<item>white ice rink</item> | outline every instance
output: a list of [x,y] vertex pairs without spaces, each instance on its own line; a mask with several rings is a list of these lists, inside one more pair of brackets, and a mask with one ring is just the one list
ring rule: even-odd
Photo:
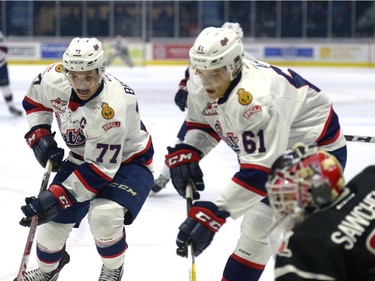
[[[28,228],[24,228],[17,223],[23,217],[20,209],[25,197],[38,194],[44,171],[34,158],[32,151],[26,144],[23,136],[28,130],[25,118],[17,118],[10,115],[0,94],[0,215],[1,219],[0,236],[0,281],[12,281],[18,272],[28,232]],[[128,248],[126,254],[124,280],[131,281],[183,281],[188,280],[189,261],[176,255],[175,239],[178,227],[185,217],[186,207],[185,202],[169,184],[166,190],[149,197],[134,224],[126,227]],[[142,118],[153,137],[155,152],[155,176],[159,175],[167,145],[174,145],[177,132],[184,118],[184,113],[179,110],[173,101],[177,86],[184,74],[185,67],[137,67],[133,69],[117,66],[107,70],[133,88],[138,96]],[[327,93],[334,103],[334,107],[339,116],[345,134],[375,136],[375,68],[315,68],[293,67],[301,75]],[[60,274],[59,280],[97,280],[102,263],[98,255],[86,221],[84,221],[79,229],[74,229],[67,243],[67,250],[71,257],[71,261]],[[219,231],[210,247],[196,259],[197,281],[220,281],[226,260],[235,246],[239,233],[239,220],[235,221],[229,219],[226,225]],[[221,143],[210,155],[203,160],[201,165],[205,175],[206,191],[202,193],[202,200],[213,200],[226,182],[230,179],[237,169],[236,155]],[[375,143],[359,143],[350,142],[348,146],[348,161],[345,173],[348,180],[369,164],[375,163]],[[16,104],[20,107],[23,96],[34,77],[45,67],[43,66],[10,65],[11,85],[14,91]],[[273,280],[272,259],[261,280],[266,281]],[[36,268],[35,243],[29,261],[29,269]],[[62,144],[61,138],[57,137],[59,143]]]

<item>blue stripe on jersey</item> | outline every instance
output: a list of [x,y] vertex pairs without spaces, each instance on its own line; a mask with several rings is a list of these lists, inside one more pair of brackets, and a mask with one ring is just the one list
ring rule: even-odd
[[334,111],[332,107],[331,108],[330,114],[327,120],[323,131],[321,135],[316,142],[317,142],[319,146],[326,145],[334,142],[339,136],[340,132],[340,128],[339,119],[337,115]]
[[53,112],[53,110],[49,108],[47,108],[43,105],[34,101],[28,97],[25,97],[22,102],[22,105],[25,110],[27,114],[38,111],[44,111]]
[[288,69],[288,71],[290,74],[290,76],[285,73],[280,69],[278,67],[272,66],[270,67],[278,74],[282,76],[289,81],[290,84],[297,88],[300,88],[307,85],[311,88],[318,92],[322,91],[317,87],[308,81],[306,80],[297,73],[290,69]]
[[267,194],[265,186],[268,176],[268,169],[245,168],[244,169],[241,165],[240,171],[236,173],[232,179],[235,182],[245,188],[261,196],[267,196]]
[[153,161],[154,150],[152,141],[151,137],[150,137],[146,147],[145,149],[135,154],[131,157],[127,159],[128,160],[121,162],[124,164],[135,163],[147,166],[148,165]]
[[210,125],[206,124],[191,122],[186,122],[187,129],[188,131],[191,130],[195,129],[200,130],[208,134],[212,137],[218,142],[221,140],[220,136],[216,133]]
[[189,67],[187,67],[185,71],[185,79],[188,80],[190,76],[189,69]]
[[147,131],[146,127],[142,121],[141,122],[141,127],[140,125],[141,129],[142,130],[146,132],[147,132]]
[[92,168],[90,164],[89,163],[85,163],[81,165],[77,167],[77,168],[74,172],[86,189],[90,191],[90,192],[97,193],[107,185],[111,179],[107,178],[105,178],[100,175],[94,170]]

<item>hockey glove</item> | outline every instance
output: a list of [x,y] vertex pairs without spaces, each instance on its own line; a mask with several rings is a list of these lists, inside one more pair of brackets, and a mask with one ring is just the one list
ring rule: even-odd
[[38,198],[34,197],[28,197],[25,199],[26,205],[22,206],[21,209],[25,216],[25,217],[21,219],[20,223],[22,226],[29,227],[31,223],[31,220],[34,215],[38,215],[38,225],[43,224],[52,220],[55,218],[60,210],[70,207],[73,203],[72,202],[65,191],[62,187],[58,185],[52,184],[48,190],[44,190],[39,194]]
[[202,152],[195,148],[189,145],[185,144],[177,144],[174,148],[170,147],[167,148],[169,153],[165,156],[167,165],[170,169],[170,174],[172,182],[175,188],[180,195],[185,198],[186,194],[186,187],[190,180],[193,184],[193,199],[199,199],[200,197],[198,191],[203,191],[204,189],[203,174],[199,166],[199,161],[203,156]]
[[188,80],[184,79],[180,81],[179,88],[178,92],[176,93],[175,98],[174,100],[176,104],[180,109],[181,111],[185,111],[185,108],[187,108],[187,101],[188,93],[186,89],[186,85],[187,81]]
[[54,134],[52,134],[49,128],[42,127],[38,127],[31,130],[24,136],[28,144],[33,150],[36,158],[43,168],[45,167],[48,159],[52,160],[53,166],[52,171],[56,172],[61,165],[64,157],[64,151],[62,148],[58,148],[55,140],[54,139]]
[[177,247],[177,254],[183,257],[187,257],[188,251],[188,245],[191,244],[193,249],[194,256],[200,255],[211,243],[215,234],[226,221],[226,218],[230,215],[228,212],[219,210],[217,206],[213,203],[208,201],[196,201],[193,205],[188,214],[188,218],[180,225],[176,241]]

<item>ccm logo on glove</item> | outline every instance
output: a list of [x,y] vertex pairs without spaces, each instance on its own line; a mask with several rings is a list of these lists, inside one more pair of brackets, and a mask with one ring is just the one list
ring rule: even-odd
[[200,157],[196,152],[189,150],[180,150],[168,155],[168,157],[166,160],[168,167],[173,167],[177,164],[179,165],[188,163],[193,162],[199,162],[200,158]]
[[49,191],[53,194],[57,201],[63,209],[65,209],[71,207],[73,204],[71,200],[69,198],[65,191],[61,186],[54,184],[53,184],[49,187]]
[[215,215],[214,213],[209,210],[205,208],[194,207],[192,208],[191,208],[189,212],[189,216],[204,225],[212,231],[217,232],[220,228],[226,221],[224,218],[220,218]]

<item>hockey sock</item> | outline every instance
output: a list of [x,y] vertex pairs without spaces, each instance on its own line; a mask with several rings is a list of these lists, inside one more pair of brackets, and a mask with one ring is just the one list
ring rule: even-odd
[[234,254],[232,254],[228,259],[224,271],[222,281],[258,281],[266,265],[257,264],[246,260]]

